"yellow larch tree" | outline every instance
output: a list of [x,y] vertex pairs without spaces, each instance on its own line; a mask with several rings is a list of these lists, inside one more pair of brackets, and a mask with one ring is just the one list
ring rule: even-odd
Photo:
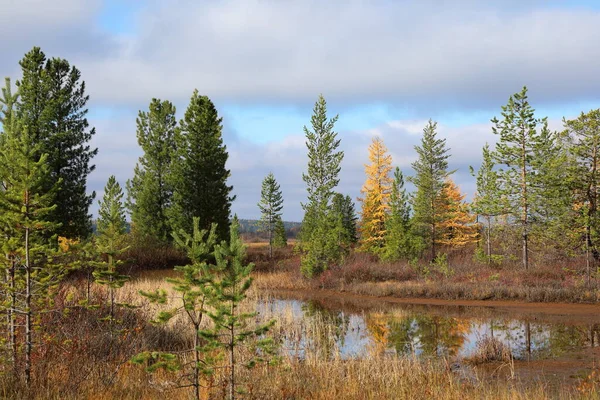
[[389,206],[389,200],[392,188],[393,180],[390,174],[392,167],[392,160],[391,155],[387,154],[388,151],[381,138],[374,137],[369,148],[369,159],[371,163],[365,165],[366,180],[361,192],[364,196],[358,199],[362,204],[360,230],[360,250],[376,254],[384,245],[384,239],[386,231],[385,222],[388,214]]
[[458,186],[449,178],[447,178],[443,190],[443,195],[440,199],[441,202],[440,207],[443,211],[442,213],[444,217],[440,227],[440,235],[438,243],[453,247],[459,247],[476,241],[478,236],[478,232],[475,215],[470,213],[468,203],[464,201],[466,195],[462,194]]

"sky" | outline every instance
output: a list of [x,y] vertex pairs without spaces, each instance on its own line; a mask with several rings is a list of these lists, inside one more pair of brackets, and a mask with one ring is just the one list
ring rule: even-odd
[[303,127],[309,125],[313,106],[319,94],[326,96],[329,116],[340,115],[336,127],[345,154],[337,190],[356,199],[365,180],[364,164],[368,162],[368,147],[374,135],[381,136],[396,164],[410,177],[423,127],[430,118],[438,122],[438,137],[446,138],[451,156],[449,163],[459,187],[471,197],[476,188],[468,166],[479,167],[482,145],[496,142],[489,120],[498,115],[510,96],[526,85],[537,117],[548,117],[552,129],[562,129],[562,117],[571,118],[584,111],[600,107],[600,1],[506,0],[489,1],[467,0],[170,0],[0,0],[0,75],[19,79],[19,59],[34,46],[40,46],[47,56],[64,58],[81,70],[89,96],[89,121],[97,130],[92,144],[99,148],[95,170],[88,178],[88,190],[97,192],[93,213],[108,177],[113,174],[122,185],[130,178],[141,151],[137,143],[135,121],[138,110],[145,110],[153,97],[173,101],[181,118],[195,88],[214,101],[223,119],[223,137],[229,153],[230,183],[237,198],[231,209],[241,218],[258,218],[261,181],[272,170],[284,193],[284,220],[300,221],[306,193],[302,175],[308,165]]

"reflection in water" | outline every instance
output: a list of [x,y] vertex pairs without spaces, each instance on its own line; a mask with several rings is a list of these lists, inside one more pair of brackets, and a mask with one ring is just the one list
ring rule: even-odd
[[487,336],[492,336],[508,345],[515,358],[526,360],[558,357],[584,348],[597,346],[600,339],[600,324],[570,325],[542,322],[535,322],[512,319],[445,316],[424,311],[405,310],[400,308],[383,312],[346,313],[342,311],[330,309],[316,301],[272,300],[261,304],[259,311],[267,311],[276,318],[286,315],[298,329],[294,337],[283,338],[283,347],[294,350],[289,353],[302,358],[310,348],[310,353],[328,359],[338,355],[345,358],[365,356],[369,354],[395,354],[399,356],[415,355],[425,357],[439,357],[462,358],[473,354],[480,339]]

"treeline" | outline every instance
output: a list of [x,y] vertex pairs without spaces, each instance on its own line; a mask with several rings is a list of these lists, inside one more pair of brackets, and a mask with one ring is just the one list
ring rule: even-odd
[[564,131],[549,130],[547,118],[539,118],[530,104],[525,86],[521,91],[511,96],[498,117],[493,118],[490,140],[496,142],[494,148],[486,144],[482,150],[482,163],[479,169],[470,168],[478,188],[470,205],[465,200],[466,196],[452,180],[453,170],[449,170],[448,159],[452,156],[444,138],[438,138],[436,122],[431,120],[425,126],[420,144],[415,147],[417,158],[407,179],[415,185],[415,192],[408,193],[404,186],[405,176],[393,163],[381,138],[375,137],[369,149],[370,163],[365,166],[366,178],[359,200],[361,206],[359,222],[354,215],[352,201],[335,192],[343,156],[334,126],[338,117],[327,119],[325,101],[321,96],[315,106],[310,129],[305,127],[309,162],[307,172],[303,177],[307,185],[308,198],[298,246],[302,255],[302,269],[306,276],[313,276],[332,266],[341,264],[351,248],[372,254],[386,261],[405,260],[412,263],[428,260],[448,271],[447,254],[455,249],[474,248],[474,261],[497,265],[518,260],[526,270],[533,260],[540,263],[569,259],[583,260],[588,285],[596,269],[599,258],[600,228],[598,210],[598,156],[600,149],[600,110],[589,111],[572,120],[564,120]]

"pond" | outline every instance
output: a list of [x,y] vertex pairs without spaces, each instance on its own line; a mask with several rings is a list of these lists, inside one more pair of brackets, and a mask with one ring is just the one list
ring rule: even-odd
[[366,357],[376,354],[402,357],[445,358],[451,363],[460,364],[476,353],[482,339],[493,337],[508,346],[513,357],[512,374],[518,369],[519,375],[536,378],[544,375],[576,378],[587,376],[598,363],[600,336],[600,317],[586,315],[577,317],[511,312],[490,307],[440,306],[412,304],[392,304],[358,301],[336,301],[306,298],[300,299],[276,294],[259,302],[258,311],[266,317],[278,320],[282,334],[279,338],[282,347],[288,355],[302,359],[308,357],[330,358],[335,357],[347,358]]

